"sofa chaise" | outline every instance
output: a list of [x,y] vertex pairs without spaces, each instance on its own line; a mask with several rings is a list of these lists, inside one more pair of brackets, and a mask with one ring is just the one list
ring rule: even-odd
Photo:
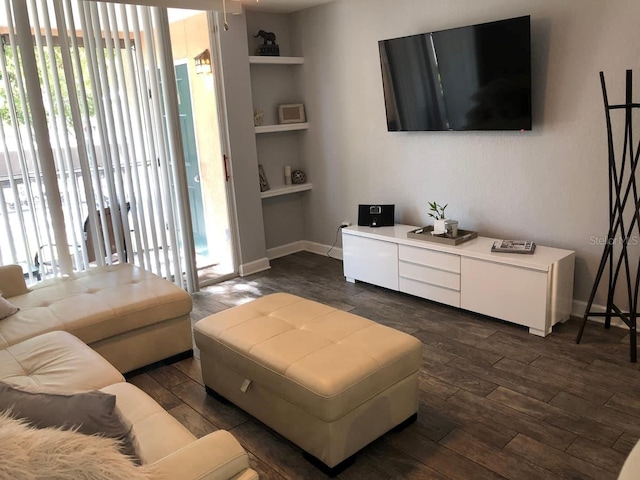
[[136,266],[125,263],[111,266],[97,267],[67,276],[46,280],[28,288],[25,281],[21,267],[17,265],[0,266],[0,290],[2,296],[21,310],[0,322],[0,348],[7,347],[46,332],[61,330],[71,333],[87,344],[104,357],[121,372],[125,373],[163,359],[183,353],[192,351],[192,341],[190,316],[192,301],[189,294],[174,284]]

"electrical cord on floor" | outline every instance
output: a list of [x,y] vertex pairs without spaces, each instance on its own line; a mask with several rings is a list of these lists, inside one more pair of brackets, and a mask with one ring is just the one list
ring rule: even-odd
[[346,225],[340,225],[337,230],[334,242],[330,249],[328,250],[326,255],[330,258],[334,259],[338,259],[336,257],[332,257],[330,254],[332,250],[336,247],[338,241],[338,237],[340,232]]

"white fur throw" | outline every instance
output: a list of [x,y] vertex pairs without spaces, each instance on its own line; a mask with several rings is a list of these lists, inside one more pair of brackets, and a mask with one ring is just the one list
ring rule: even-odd
[[98,436],[89,436],[72,431],[50,428],[38,429],[32,428],[22,421],[10,418],[9,414],[5,413],[0,416],[0,479],[27,480],[45,479],[68,480],[84,479],[89,480],[147,480],[159,478],[149,467],[137,467],[119,452],[116,441]]

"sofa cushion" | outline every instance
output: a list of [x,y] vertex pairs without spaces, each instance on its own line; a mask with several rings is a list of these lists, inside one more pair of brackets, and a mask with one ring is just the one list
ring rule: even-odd
[[128,456],[139,464],[140,462],[135,449],[131,425],[124,421],[116,408],[116,396],[97,391],[85,392],[74,394],[61,394],[46,392],[23,391],[6,384],[0,382],[0,411],[9,411],[12,417],[25,420],[31,425],[37,428],[59,427],[65,429],[73,429],[88,436],[96,434],[117,440],[122,453]]
[[124,381],[123,377],[112,365],[73,335],[62,331],[56,331],[37,336],[0,350],[0,380],[18,387],[49,387],[58,393],[74,393],[80,391],[96,390],[111,384]]
[[6,298],[14,297],[28,292],[28,288],[26,284],[26,280],[21,266],[16,264],[12,264],[8,265],[4,265],[0,266],[0,293]]
[[123,417],[132,424],[133,433],[138,445],[138,454],[144,464],[153,463],[195,441],[195,437],[179,422],[150,397],[133,385],[123,382],[104,387],[100,391],[116,396],[116,404]]
[[0,320],[8,317],[18,312],[19,308],[14,305],[0,295]]
[[24,422],[10,418],[3,414],[0,418],[0,478],[25,479],[47,478],[64,479],[89,478],[95,480],[144,480],[158,478],[152,469],[144,467],[137,467],[118,451],[116,443],[113,439],[96,436],[90,436],[75,432],[50,428],[40,429],[31,428]]
[[186,291],[152,273],[130,264],[119,264],[111,266],[100,267],[58,278],[46,280],[36,285],[28,292],[11,298],[12,303],[21,308],[19,312],[0,322],[0,347],[13,344],[42,333],[54,330],[68,331],[87,343],[91,343],[174,318],[189,314],[192,307],[191,297]]

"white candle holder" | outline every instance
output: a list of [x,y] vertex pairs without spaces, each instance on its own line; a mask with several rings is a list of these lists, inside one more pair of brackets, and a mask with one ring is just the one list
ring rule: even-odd
[[292,175],[292,170],[290,165],[286,165],[285,167],[284,165],[284,173],[285,185],[290,185],[292,184],[292,180],[291,173]]

